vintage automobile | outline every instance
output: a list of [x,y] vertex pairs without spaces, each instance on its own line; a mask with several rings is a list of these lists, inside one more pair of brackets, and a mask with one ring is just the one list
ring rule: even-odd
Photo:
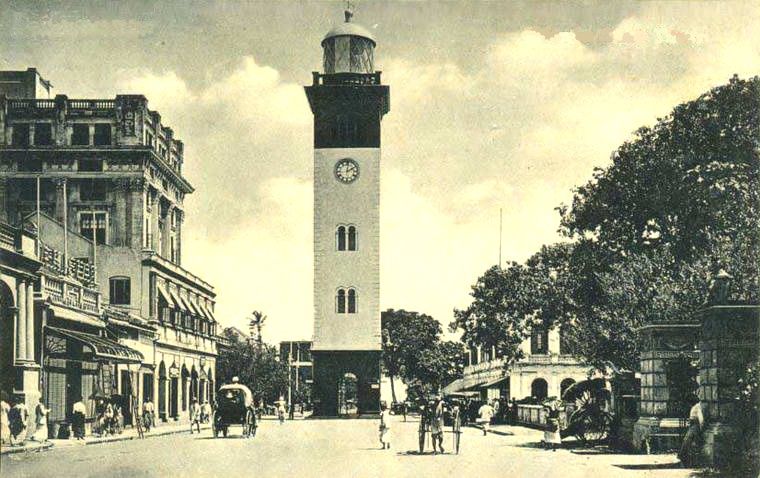
[[212,422],[213,435],[216,439],[220,433],[225,437],[227,437],[230,425],[242,425],[243,437],[251,437],[255,436],[256,426],[256,420],[253,402],[253,395],[248,387],[239,383],[232,383],[220,387],[216,396],[216,406],[213,413]]

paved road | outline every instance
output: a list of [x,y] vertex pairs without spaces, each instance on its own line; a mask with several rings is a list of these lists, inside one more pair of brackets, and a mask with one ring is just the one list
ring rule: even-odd
[[2,478],[21,477],[157,477],[161,476],[220,477],[255,476],[278,477],[298,477],[327,476],[331,478],[350,477],[455,477],[471,476],[479,478],[508,476],[536,478],[551,477],[637,477],[688,477],[690,472],[678,467],[672,454],[655,456],[600,454],[585,450],[546,451],[536,447],[540,433],[522,428],[510,428],[511,436],[482,435],[479,430],[467,429],[463,435],[460,455],[450,454],[451,434],[445,436],[446,455],[416,455],[416,422],[403,423],[400,419],[392,424],[393,446],[391,450],[381,450],[377,438],[377,422],[370,420],[310,420],[290,422],[281,425],[273,421],[264,421],[255,439],[242,439],[235,428],[231,439],[212,439],[209,431],[198,435],[185,434],[106,444],[62,448],[41,453],[3,456],[0,468]]

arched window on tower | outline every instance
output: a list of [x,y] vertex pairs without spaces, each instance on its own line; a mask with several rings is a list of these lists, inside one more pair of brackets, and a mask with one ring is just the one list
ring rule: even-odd
[[357,306],[356,293],[355,289],[349,289],[348,292],[348,312],[349,314],[353,314],[357,312]]
[[343,288],[337,290],[336,303],[337,313],[341,314],[346,312],[346,292]]
[[346,251],[346,228],[343,226],[339,226],[336,231],[337,251]]
[[354,226],[349,226],[348,229],[348,250],[351,251],[356,251],[357,249],[357,234],[356,227]]

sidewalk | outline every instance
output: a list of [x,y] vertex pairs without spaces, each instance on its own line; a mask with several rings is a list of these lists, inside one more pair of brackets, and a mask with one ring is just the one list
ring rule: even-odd
[[[25,452],[37,452],[49,449],[53,447],[58,448],[73,447],[138,439],[137,429],[133,428],[128,428],[120,434],[101,437],[94,435],[87,436],[82,440],[77,440],[73,438],[67,439],[52,439],[47,442],[43,443],[28,441],[22,446],[3,446],[0,450],[0,454],[4,455]],[[151,429],[151,431],[143,434],[145,439],[153,437],[182,433],[189,433],[190,430],[189,423],[173,424],[166,423]],[[201,430],[210,430],[210,424],[201,424]]]

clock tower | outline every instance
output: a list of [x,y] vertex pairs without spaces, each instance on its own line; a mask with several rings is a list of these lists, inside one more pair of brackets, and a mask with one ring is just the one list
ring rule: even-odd
[[375,39],[368,30],[351,21],[352,13],[346,10],[345,22],[331,29],[323,39],[323,72],[314,72],[312,84],[304,88],[314,117],[314,331],[312,351],[314,378],[312,390],[316,416],[354,416],[379,413],[381,333],[379,302],[379,219],[381,120],[389,110],[389,87],[381,84],[381,73],[374,70]]

